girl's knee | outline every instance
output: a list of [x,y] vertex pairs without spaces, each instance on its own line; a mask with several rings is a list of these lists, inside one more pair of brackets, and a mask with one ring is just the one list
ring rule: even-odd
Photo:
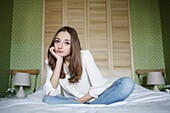
[[135,87],[135,83],[134,82],[131,78],[127,77],[123,77],[122,80],[122,85],[124,88],[124,90],[132,92],[133,91]]
[[52,96],[44,96],[43,100],[42,101],[46,103],[50,103],[50,102],[52,98]]
[[122,83],[128,85],[128,84],[133,85],[134,85],[134,82],[131,78],[127,77],[122,77],[121,80]]

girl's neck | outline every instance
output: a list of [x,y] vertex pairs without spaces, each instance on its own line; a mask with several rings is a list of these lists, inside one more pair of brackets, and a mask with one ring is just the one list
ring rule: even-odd
[[64,63],[64,67],[67,67],[68,68],[70,63],[66,61]]
[[65,57],[64,62],[64,67],[69,67],[70,61],[70,57]]

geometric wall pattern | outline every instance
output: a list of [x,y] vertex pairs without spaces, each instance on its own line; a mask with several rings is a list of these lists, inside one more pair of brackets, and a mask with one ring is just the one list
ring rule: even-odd
[[[159,7],[159,1],[157,0],[130,0],[130,6],[131,22],[132,36],[133,52],[134,66],[134,70],[139,69],[160,69],[164,68],[165,70],[164,58],[163,49],[162,36],[161,25]],[[137,82],[137,78],[136,76],[136,80]]]
[[[14,0],[13,13],[12,30],[11,49],[10,68],[11,69],[16,69],[20,70],[25,69],[41,69],[41,58],[42,38],[42,13],[43,1],[41,0]],[[31,93],[33,90],[34,86],[30,86],[32,87],[26,89],[27,93]],[[31,76],[31,81],[32,85],[34,84],[35,76]],[[38,75],[37,87],[38,86],[40,85],[40,75]]]

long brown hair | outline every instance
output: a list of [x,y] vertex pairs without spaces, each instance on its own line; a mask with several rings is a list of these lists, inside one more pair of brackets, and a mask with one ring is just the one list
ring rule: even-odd
[[[51,43],[49,47],[50,49],[53,45],[54,47],[55,40],[58,33],[64,31],[64,32],[68,32],[70,34],[71,38],[71,46],[70,59],[69,70],[71,77],[69,78],[69,82],[73,83],[78,82],[81,77],[82,73],[82,67],[81,54],[80,49],[81,51],[81,47],[77,32],[76,31],[74,28],[68,26],[64,26],[60,28],[56,33],[53,38]],[[48,63],[52,70],[54,70],[54,69],[56,65],[56,59],[51,53],[48,48],[48,54],[47,52],[48,58]],[[63,65],[61,70],[60,77],[61,78],[65,78],[64,68]],[[65,60],[64,61],[65,63]]]

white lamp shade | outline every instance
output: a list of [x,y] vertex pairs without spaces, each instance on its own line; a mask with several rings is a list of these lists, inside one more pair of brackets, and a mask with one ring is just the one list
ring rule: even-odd
[[14,77],[13,82],[14,85],[23,86],[30,86],[30,82],[29,75],[28,73],[18,72],[17,71]]
[[147,78],[147,84],[150,85],[164,84],[165,84],[165,82],[161,72],[149,72]]

